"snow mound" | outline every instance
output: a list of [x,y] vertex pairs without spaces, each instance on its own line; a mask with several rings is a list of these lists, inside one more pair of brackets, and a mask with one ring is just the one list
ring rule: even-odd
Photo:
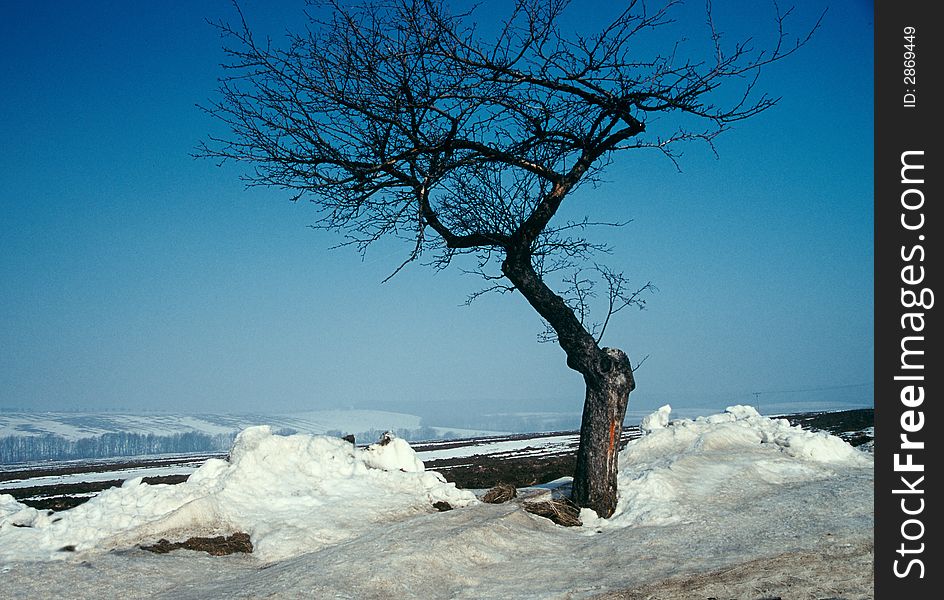
[[643,433],[648,433],[656,429],[660,429],[666,427],[669,423],[669,416],[671,412],[671,406],[667,404],[661,407],[656,411],[646,416],[641,420],[640,427]]
[[762,417],[753,407],[737,405],[727,408],[725,412],[693,420],[682,419],[669,422],[670,407],[666,405],[642,420],[644,436],[630,442],[620,454],[618,480],[619,498],[615,514],[606,523],[597,519],[587,510],[583,516],[585,523],[596,526],[664,525],[690,521],[705,513],[706,507],[716,511],[735,511],[764,495],[777,493],[777,486],[823,480],[845,471],[872,468],[872,457],[856,449],[837,437],[824,432],[813,433],[791,425],[787,420]]
[[388,431],[383,436],[380,442],[367,447],[363,454],[363,458],[368,467],[390,471],[421,472],[425,469],[423,464],[406,440],[398,438]]
[[39,513],[37,510],[23,505],[16,501],[12,495],[6,494],[0,494],[0,524],[5,523],[9,523],[16,527],[33,521]]
[[360,450],[342,439],[301,434],[289,436],[275,435],[269,426],[247,428],[237,436],[228,461],[211,459],[180,485],[149,485],[136,478],[108,490],[84,504],[62,513],[47,513],[28,508],[5,495],[0,495],[0,560],[48,560],[119,548],[128,548],[164,537],[170,539],[244,531],[250,534],[258,558],[268,562],[313,551],[362,534],[378,524],[394,522],[432,511],[431,505],[442,500],[457,508],[478,502],[471,492],[456,489],[437,473],[427,471],[407,442],[388,434],[381,443]]

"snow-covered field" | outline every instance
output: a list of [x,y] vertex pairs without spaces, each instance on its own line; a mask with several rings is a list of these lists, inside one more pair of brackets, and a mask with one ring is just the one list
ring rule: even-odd
[[[182,457],[169,464],[165,464],[158,466],[138,466],[111,468],[99,471],[92,471],[80,470],[76,472],[34,476],[15,477],[21,472],[9,472],[13,474],[4,476],[0,471],[0,491],[31,487],[59,486],[140,478],[163,477],[178,475],[190,475],[206,462],[207,458],[203,457],[190,459]],[[81,461],[72,461],[78,470]]]
[[569,434],[554,434],[543,436],[509,436],[515,439],[497,438],[487,438],[476,444],[459,446],[451,441],[417,444],[417,452],[423,461],[472,457],[476,455],[499,457],[513,455],[517,457],[526,456],[544,456],[558,453],[571,449],[576,448],[579,442],[579,435],[575,433]]
[[376,439],[378,434],[389,430],[406,439],[435,439],[445,437],[472,437],[496,432],[425,426],[419,416],[394,412],[348,409],[286,414],[213,414],[195,415],[151,413],[145,414],[89,413],[0,413],[0,468],[5,464],[25,464],[42,461],[154,455],[170,453],[226,451],[239,431],[255,425],[269,425],[278,432],[335,435],[353,434],[359,439]]
[[[242,432],[227,460],[211,459],[180,485],[148,485],[135,478],[73,509],[49,515],[0,494],[0,597],[141,598],[293,597],[370,598],[536,598],[636,597],[631,590],[648,590],[651,598],[685,598],[696,578],[706,590],[737,573],[738,597],[869,597],[871,593],[872,457],[833,436],[804,431],[783,421],[764,418],[748,407],[733,407],[724,413],[694,420],[670,421],[667,408],[643,422],[644,436],[631,441],[620,456],[620,499],[616,515],[605,521],[584,510],[582,527],[563,528],[523,510],[519,502],[490,506],[425,469],[416,453],[402,440],[360,449],[337,439],[307,435],[277,436],[265,427]],[[229,534],[238,531],[250,533],[254,554],[213,557],[184,550],[156,556],[139,548],[160,538],[175,540],[197,535]],[[431,504],[446,501],[456,509],[439,513]]]
[[364,432],[373,429],[419,429],[422,421],[418,416],[400,413],[351,409],[319,411],[278,415],[246,414],[231,415],[217,414],[195,415],[151,413],[147,414],[91,413],[0,413],[0,437],[17,436],[41,436],[49,434],[72,440],[119,432],[129,432],[145,435],[167,436],[180,433],[195,432],[211,435],[227,434],[254,425],[269,425],[276,429],[293,430],[301,433],[320,434],[334,430],[350,433]]

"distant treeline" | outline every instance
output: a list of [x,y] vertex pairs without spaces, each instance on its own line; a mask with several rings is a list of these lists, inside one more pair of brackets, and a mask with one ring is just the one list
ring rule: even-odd
[[[225,452],[229,450],[235,437],[235,433],[211,435],[199,432],[190,432],[161,435],[126,432],[117,432],[76,440],[67,439],[51,433],[37,436],[13,436],[0,438],[0,464],[28,463],[55,460],[90,459],[165,454],[212,452]],[[414,429],[393,430],[396,435],[411,441],[438,439],[451,439],[457,436],[451,432],[439,436],[434,428],[421,427]],[[385,430],[373,429],[355,434],[357,444],[368,444],[379,440]],[[275,432],[281,435],[290,435],[298,432],[292,429],[284,428]],[[324,434],[341,438],[346,433],[335,429]]]
[[118,432],[104,434],[100,436],[71,440],[52,434],[37,436],[13,436],[0,438],[0,464],[7,464],[56,460],[87,459],[161,454],[226,451],[231,447],[234,434],[211,435],[198,432],[187,432],[164,435]]

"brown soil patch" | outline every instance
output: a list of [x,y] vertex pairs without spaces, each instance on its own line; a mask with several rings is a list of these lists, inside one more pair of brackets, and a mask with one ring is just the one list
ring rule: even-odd
[[179,549],[186,549],[206,552],[214,556],[220,556],[238,553],[252,553],[253,547],[249,534],[239,532],[227,537],[223,536],[211,537],[192,537],[182,542],[171,542],[165,539],[160,539],[156,544],[149,546],[142,546],[142,549],[159,554],[163,554]]
[[[84,494],[97,493],[109,488],[121,486],[124,481],[117,479],[105,481],[30,487],[7,489],[3,493],[9,494],[25,505],[41,510],[61,511],[73,508],[89,500],[90,496]],[[177,484],[187,480],[188,475],[146,476],[142,482],[150,484]]]
[[427,461],[426,466],[427,470],[439,471],[449,481],[464,489],[489,489],[500,483],[506,483],[517,488],[526,487],[572,475],[576,466],[576,456],[552,456],[517,458],[494,458],[486,456],[477,456],[461,459],[466,465],[452,466],[443,461]]

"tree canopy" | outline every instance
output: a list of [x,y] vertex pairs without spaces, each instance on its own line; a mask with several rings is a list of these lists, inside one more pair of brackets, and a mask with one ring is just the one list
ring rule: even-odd
[[[787,14],[777,15],[779,34],[773,47],[755,51],[748,40],[726,48],[707,11],[707,30],[713,50],[699,61],[681,56],[681,41],[665,40],[665,47],[651,48],[636,39],[672,23],[673,0],[654,10],[634,0],[599,32],[584,36],[563,29],[568,1],[518,1],[492,38],[480,34],[476,11],[453,15],[442,0],[393,0],[349,6],[336,1],[326,17],[315,11],[303,33],[289,33],[284,47],[257,41],[245,20],[237,27],[219,24],[227,39],[227,74],[220,82],[222,98],[207,109],[230,126],[233,136],[203,144],[202,155],[253,163],[247,182],[293,190],[295,198],[308,198],[323,210],[319,225],[341,231],[361,248],[390,233],[415,242],[410,260],[432,250],[441,266],[458,253],[473,252],[485,262],[497,251],[522,250],[534,256],[541,267],[557,267],[600,249],[580,234],[590,221],[550,224],[565,197],[577,187],[596,178],[614,154],[629,149],[655,148],[674,161],[681,142],[699,140],[710,144],[727,126],[770,108],[777,99],[753,92],[761,68],[795,51],[808,38],[790,40],[782,27]],[[660,127],[648,127],[654,116],[662,116]],[[668,119],[674,112],[694,119]]]

